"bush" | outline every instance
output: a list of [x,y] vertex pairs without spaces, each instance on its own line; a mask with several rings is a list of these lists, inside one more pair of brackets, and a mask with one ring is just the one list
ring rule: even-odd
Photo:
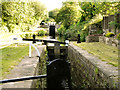
[[33,34],[38,35],[35,33],[27,33],[25,34],[20,34],[20,37],[23,38],[29,38],[33,37]]
[[34,35],[31,33],[28,35],[31,37]]
[[110,32],[109,32],[104,36],[109,37],[113,37],[114,35],[114,33]]
[[74,41],[77,40],[77,31],[71,28],[69,29],[67,29],[64,35],[64,38],[70,40]]
[[21,34],[20,36],[21,38],[25,38],[25,34]]
[[88,32],[89,32],[88,28],[85,30],[81,30],[80,33],[80,38],[81,42],[85,42],[86,40],[87,35],[88,37]]
[[29,36],[29,34],[25,34],[25,38],[28,38]]
[[41,29],[38,33],[39,36],[44,36],[46,33],[46,31],[42,30]]
[[66,30],[64,26],[62,24],[58,29],[58,34],[61,36],[65,34]]
[[99,30],[95,33],[98,34],[103,34],[103,30]]
[[120,32],[117,36],[117,39],[120,40]]
[[[68,26],[70,27],[66,29],[64,25],[62,23],[59,29],[58,27],[58,33],[59,35],[64,37],[64,39],[67,39],[73,41],[77,40],[77,37],[79,33],[80,35],[80,40],[83,42],[87,41],[86,40],[86,36],[87,36],[89,31],[88,28],[87,28],[83,30],[85,24],[89,22],[87,21],[83,22],[79,22],[76,24],[72,24],[74,25]],[[103,33],[101,31],[97,33]]]
[[14,32],[13,28],[14,29],[15,28],[14,24],[8,24],[8,26],[7,26],[9,30],[9,32],[15,33]]

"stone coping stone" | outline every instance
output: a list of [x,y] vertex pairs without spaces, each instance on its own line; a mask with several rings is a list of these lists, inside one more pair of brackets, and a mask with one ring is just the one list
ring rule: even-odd
[[[8,76],[4,79],[11,79],[24,77],[31,76],[35,76],[37,74],[36,70],[38,69],[39,57],[37,57],[37,52],[38,51],[34,50],[31,55],[33,56],[30,58],[28,57],[30,56],[25,56],[20,63],[11,70],[9,75],[6,75]],[[5,88],[34,88],[36,87],[32,87],[33,80],[25,80],[27,81],[22,81],[16,82],[6,83],[0,86],[0,87]],[[40,53],[40,56],[43,50],[45,51],[45,45],[39,45],[40,46],[37,46],[38,49]]]
[[111,65],[106,62],[101,60],[97,57],[92,54],[89,53],[85,50],[84,50],[81,48],[77,46],[76,46],[72,43],[70,43],[69,46],[75,50],[76,50],[76,52],[83,56],[84,56],[85,60],[87,60],[92,64],[100,70],[98,71],[101,71],[109,77],[110,77],[115,79],[115,77],[117,81],[118,77],[118,67],[115,67]]

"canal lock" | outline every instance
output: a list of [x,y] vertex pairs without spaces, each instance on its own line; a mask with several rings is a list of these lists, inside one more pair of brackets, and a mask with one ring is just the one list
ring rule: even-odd
[[[61,88],[63,90],[70,90],[72,88],[71,81],[70,66],[70,64],[68,60],[67,61],[68,50],[68,46],[63,45],[59,46],[58,47],[56,43],[53,45],[46,45],[46,50],[45,54],[46,53],[45,57],[41,58],[40,59],[40,69],[39,73],[42,74],[40,73],[45,74],[47,74],[47,78],[39,79],[37,85],[36,89],[37,88],[42,89],[44,88],[47,88],[48,90],[52,88]],[[45,63],[44,61],[45,61],[47,62]],[[42,60],[45,59],[47,60]],[[42,70],[41,68],[42,66]]]

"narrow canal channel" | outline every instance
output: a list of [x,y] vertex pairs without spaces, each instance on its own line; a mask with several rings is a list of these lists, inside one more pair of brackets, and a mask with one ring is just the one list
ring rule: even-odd
[[47,77],[48,75],[47,80],[47,86],[48,90],[50,88],[61,88],[63,90],[70,90],[71,88],[71,81],[70,68],[70,64],[67,59],[68,51],[68,46],[63,45],[59,46],[60,45],[56,46],[58,44],[54,44],[54,46],[52,46],[48,45],[47,48],[48,53],[48,57],[47,64],[48,62],[47,67]]
[[[71,82],[70,64],[68,60],[67,61],[68,49],[68,45],[55,43],[49,43],[46,45],[47,53],[46,67],[46,71],[47,77],[45,81],[45,79],[41,79],[40,85],[39,84],[39,88],[47,88],[49,90],[49,89],[51,90],[51,88],[58,88],[56,89],[60,88],[62,90],[71,90],[72,87]],[[65,42],[61,40],[63,40],[63,38],[56,37],[58,41],[60,41]],[[46,85],[40,86],[41,84],[42,85],[43,82]],[[36,39],[39,39],[39,37],[37,38],[36,36]],[[49,37],[44,37],[47,38]]]

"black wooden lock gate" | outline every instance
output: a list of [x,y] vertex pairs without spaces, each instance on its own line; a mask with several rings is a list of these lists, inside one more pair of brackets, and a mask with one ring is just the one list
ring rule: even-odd
[[47,86],[48,90],[52,88],[59,88],[63,90],[68,89],[70,90],[71,89],[71,85],[70,70],[70,63],[69,63],[66,61],[60,59],[56,59],[52,61],[47,65]]

